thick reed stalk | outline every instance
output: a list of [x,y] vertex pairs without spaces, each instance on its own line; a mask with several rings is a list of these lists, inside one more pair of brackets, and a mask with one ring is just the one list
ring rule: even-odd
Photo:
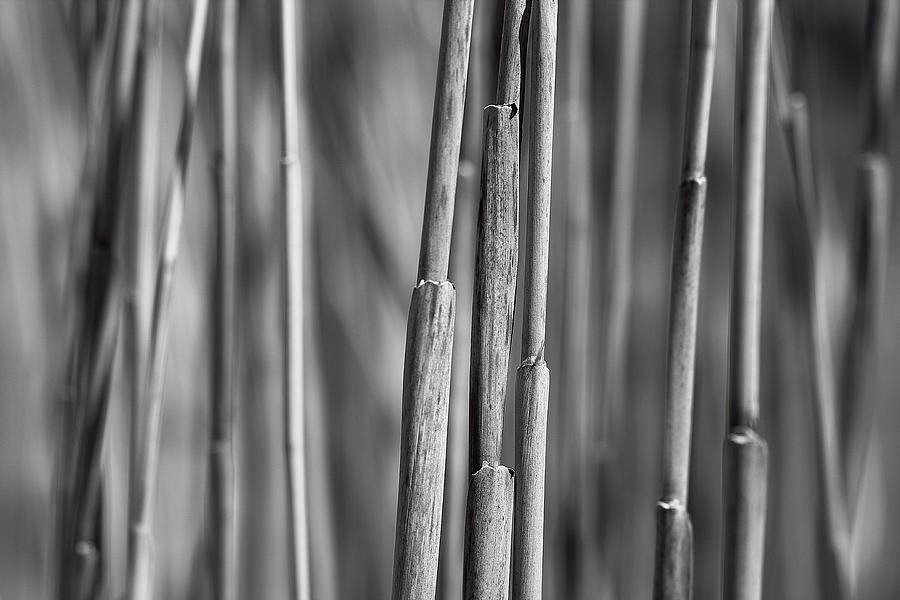
[[550,374],[544,358],[546,321],[552,157],[558,2],[554,0],[534,0],[530,15],[529,59],[527,65],[530,89],[525,109],[529,124],[529,175],[524,276],[524,308],[522,354],[522,362],[517,372],[515,456],[516,478],[514,523],[512,600],[530,600],[540,598],[542,591],[543,540],[547,418]]
[[837,418],[837,395],[830,326],[827,312],[825,282],[827,264],[824,216],[817,188],[806,100],[802,93],[788,93],[790,87],[780,22],[776,20],[774,24],[772,67],[773,98],[785,136],[794,175],[797,200],[805,227],[809,260],[809,338],[813,359],[812,364],[818,492],[817,518],[818,522],[818,548],[823,597],[836,599],[851,598],[850,532],[843,485]]
[[766,504],[768,447],[756,430],[759,417],[759,384],[765,146],[767,98],[767,82],[774,0],[748,0],[742,5],[741,24],[741,47],[737,72],[735,149],[736,153],[736,170],[735,243],[729,355],[728,426],[724,454],[724,532],[723,597],[738,600],[760,600],[762,591]]
[[436,593],[446,457],[450,373],[455,317],[455,289],[447,279],[454,204],[460,148],[474,4],[474,0],[445,0],[437,74],[417,284],[413,291],[408,319],[403,384],[399,485],[392,590],[393,600],[432,600]]
[[514,495],[513,473],[506,467],[485,464],[470,477],[467,511],[466,555],[464,561],[464,600],[508,600],[509,567]]
[[[518,165],[519,143],[517,110],[514,105],[490,105],[484,109],[484,123],[481,196],[477,222],[470,371],[470,483],[467,501],[464,598],[503,598],[507,597],[508,571],[499,578],[495,572],[498,565],[508,565],[508,541],[508,534],[497,538],[497,521],[511,526],[511,507],[507,516],[505,504],[486,494],[497,493],[497,485],[476,485],[485,468],[502,469],[508,473],[510,499],[513,485],[512,473],[500,466],[504,410],[515,304],[518,251]],[[498,511],[492,520],[485,513],[489,510]]]
[[303,266],[303,172],[301,163],[300,124],[300,101],[298,86],[298,0],[280,0],[281,44],[282,138],[282,192],[284,204],[285,283],[284,294],[284,424],[286,463],[286,482],[288,509],[290,596],[293,600],[310,600],[310,586],[308,515],[307,502],[304,401],[304,374],[303,341],[304,337]]
[[850,338],[842,366],[842,400],[841,438],[844,442],[844,461],[847,495],[851,518],[855,518],[858,496],[877,402],[875,386],[879,323],[881,319],[889,249],[890,197],[892,176],[889,159],[891,118],[894,102],[900,40],[900,3],[896,0],[872,0],[869,5],[867,29],[867,108],[861,153],[857,166],[856,209],[857,213],[854,243],[856,299],[852,318]]
[[692,597],[693,550],[691,520],[687,509],[691,440],[697,318],[706,192],[705,169],[715,57],[718,0],[694,0],[692,8],[691,46],[681,179],[677,203],[670,286],[666,409],[664,430],[663,495],[657,506],[657,527],[654,596],[657,600],[687,600]]
[[[504,8],[496,98],[496,104],[516,104],[518,112],[522,110],[522,85],[525,71],[530,3],[525,0],[505,0]],[[519,121],[521,124],[522,112],[519,112]]]
[[170,180],[164,215],[163,232],[156,276],[150,332],[149,369],[147,376],[146,401],[140,416],[144,425],[140,429],[130,482],[128,565],[125,596],[131,600],[148,600],[153,597],[152,516],[158,466],[160,427],[164,386],[170,300],[184,212],[185,187],[199,82],[201,59],[209,0],[195,0],[184,67],[185,93],[176,150],[175,170]]
[[595,324],[591,315],[592,245],[591,241],[594,227],[590,176],[591,152],[589,138],[591,115],[588,104],[589,91],[591,3],[578,0],[562,3],[561,16],[565,33],[561,38],[561,119],[563,128],[559,159],[565,167],[561,196],[567,199],[565,206],[565,282],[559,386],[559,467],[555,484],[559,485],[561,496],[557,527],[559,540],[558,563],[564,598],[585,598],[590,592],[589,575],[599,569],[591,563],[597,539],[593,517],[595,503],[596,475],[588,460],[593,419],[589,357],[594,355],[589,333]]
[[208,497],[209,515],[208,564],[212,596],[222,600],[237,599],[236,580],[235,475],[233,437],[234,368],[236,312],[235,308],[236,252],[236,207],[238,188],[238,151],[237,66],[236,62],[238,19],[238,0],[223,0],[218,7],[216,34],[217,74],[216,115],[217,124],[216,191],[216,221],[212,342],[213,349],[211,415],[208,466],[209,480]]
[[131,127],[134,105],[138,47],[144,5],[138,0],[129,0],[119,11],[107,104],[111,112],[104,140],[99,145],[98,153],[105,157],[96,164],[94,200],[83,280],[79,290],[78,315],[69,363],[68,385],[63,402],[61,419],[62,437],[57,476],[57,598],[87,598],[98,594],[102,585],[99,569],[101,563],[99,531],[101,496],[101,456],[103,451],[112,367],[117,342],[120,304],[115,254],[119,232],[120,195],[123,190],[124,156]]

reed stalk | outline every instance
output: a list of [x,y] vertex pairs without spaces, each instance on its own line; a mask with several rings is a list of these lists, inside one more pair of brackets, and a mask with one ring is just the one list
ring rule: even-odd
[[762,592],[768,460],[767,444],[757,431],[759,416],[759,387],[765,147],[768,74],[774,2],[770,0],[746,0],[741,9],[741,46],[738,59],[736,95],[736,127],[735,132],[736,172],[735,243],[729,352],[728,427],[724,451],[724,534],[723,597],[738,600],[759,600]]
[[399,483],[392,591],[392,599],[433,599],[436,592],[446,454],[451,359],[455,318],[455,289],[447,279],[454,204],[461,141],[474,0],[445,0],[438,63],[417,283],[413,291],[408,318],[403,383]]
[[818,548],[823,597],[837,599],[851,598],[850,530],[843,485],[837,414],[838,404],[830,325],[827,310],[825,281],[827,264],[824,212],[819,196],[814,164],[808,112],[805,96],[798,92],[789,93],[790,87],[785,47],[780,23],[776,18],[773,29],[772,58],[772,95],[786,140],[792,167],[798,204],[805,228],[809,261],[809,342],[812,349],[812,369],[818,490]]
[[[56,509],[57,516],[55,537],[57,541],[56,594],[59,598],[86,598],[96,596],[103,585],[100,567],[102,562],[100,533],[101,529],[102,461],[113,359],[117,345],[120,302],[115,253],[119,236],[120,195],[124,188],[124,158],[134,107],[138,46],[144,5],[138,0],[130,0],[118,11],[106,104],[110,111],[103,138],[97,134],[97,156],[105,157],[87,168],[97,170],[86,179],[96,183],[83,278],[78,288],[77,316],[61,413],[61,440],[57,471]],[[93,125],[102,120],[91,118]]]
[[285,283],[284,294],[284,424],[288,512],[290,597],[294,600],[310,600],[310,575],[305,436],[304,364],[303,239],[303,173],[301,161],[300,122],[300,99],[298,89],[298,10],[304,10],[299,0],[280,0],[281,46],[282,136],[282,192],[284,204]]
[[[489,105],[484,110],[484,125],[482,169],[482,189],[477,222],[470,371],[470,480],[467,504],[464,598],[506,598],[508,594],[509,533],[495,529],[501,524],[509,528],[512,522],[512,505],[505,502],[507,496],[512,500],[513,474],[500,465],[507,378],[514,317],[518,252],[518,165],[519,143],[517,105]],[[484,469],[502,470],[507,474],[494,484],[481,481],[492,473]]]
[[197,99],[202,54],[209,0],[195,0],[184,66],[185,95],[182,107],[176,150],[175,169],[171,177],[165,205],[160,254],[158,259],[151,320],[146,395],[139,417],[142,423],[135,446],[137,456],[132,458],[128,518],[128,561],[126,587],[126,597],[130,600],[148,600],[153,597],[153,548],[152,517],[158,465],[162,404],[164,389],[170,302],[184,211],[186,178]]
[[235,477],[233,435],[233,407],[235,388],[234,366],[236,309],[236,208],[238,188],[238,151],[237,64],[238,0],[223,0],[218,7],[216,32],[217,76],[216,114],[217,152],[215,167],[216,195],[215,265],[213,275],[214,296],[212,310],[212,393],[208,465],[209,479],[208,497],[209,517],[208,564],[212,596],[222,600],[235,600],[237,596],[236,582],[237,560],[235,513]]
[[691,43],[681,177],[677,202],[670,285],[666,407],[664,431],[663,494],[657,505],[656,561],[654,581],[654,597],[658,600],[687,600],[692,597],[693,547],[692,525],[688,509],[688,497],[698,305],[706,193],[705,170],[715,58],[718,0],[694,0],[692,8]]
[[516,393],[516,435],[515,462],[517,482],[515,491],[512,592],[512,600],[530,600],[542,597],[542,579],[545,471],[546,461],[546,436],[550,373],[544,358],[546,325],[548,263],[549,255],[551,182],[558,2],[554,0],[534,0],[530,11],[527,71],[529,79],[529,95],[525,106],[529,135],[529,175],[524,276],[524,304],[522,360],[517,372]]
[[853,242],[855,297],[850,334],[842,366],[841,438],[844,443],[843,461],[850,518],[854,520],[877,401],[875,384],[879,326],[882,320],[887,268],[890,247],[889,233],[892,172],[889,162],[891,119],[894,103],[900,41],[900,3],[896,0],[871,0],[868,9],[866,33],[866,109],[862,144],[856,172],[856,225]]

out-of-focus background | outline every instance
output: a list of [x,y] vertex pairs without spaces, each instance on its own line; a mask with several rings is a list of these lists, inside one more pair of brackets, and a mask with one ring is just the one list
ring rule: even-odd
[[[309,0],[304,4],[306,174],[310,178],[307,339],[308,445],[313,587],[315,599],[387,598],[390,593],[397,489],[402,365],[407,311],[419,246],[442,5],[438,0]],[[0,1],[0,400],[0,597],[12,599],[49,598],[53,485],[58,409],[66,359],[67,278],[86,153],[88,102],[60,3],[49,0]],[[687,0],[648,0],[636,170],[631,313],[627,331],[625,400],[616,440],[613,500],[595,505],[599,527],[582,535],[617,540],[613,553],[597,557],[597,569],[614,598],[648,598],[652,587],[655,502],[660,494],[668,287],[687,65]],[[240,128],[237,439],[239,584],[241,598],[281,598],[287,595],[287,552],[282,429],[280,313],[281,287],[280,119],[275,55],[277,26],[275,3],[243,1],[240,10],[238,73]],[[767,163],[760,430],[771,446],[764,597],[799,599],[820,597],[816,548],[817,504],[805,243],[784,138],[770,110]],[[193,598],[202,596],[202,544],[209,400],[213,203],[211,83],[203,74],[189,175],[185,227],[174,287],[155,525],[158,598]],[[606,297],[610,166],[619,21],[624,0],[590,1],[590,47],[584,70],[587,113],[573,113],[564,81],[568,14],[576,0],[561,0],[547,358],[553,377],[550,406],[544,596],[561,599],[571,548],[560,526],[563,491],[577,484],[563,476],[561,411],[570,400],[562,386],[563,289],[566,256],[565,209],[573,189],[563,151],[569,132],[585,128],[590,134],[587,172],[593,251],[590,310],[589,397],[601,403],[602,320]],[[733,100],[738,3],[721,0],[708,163],[709,182],[700,304],[690,504],[695,531],[695,597],[715,598],[720,592],[722,447],[725,425],[728,314],[731,282]],[[865,1],[785,0],[780,2],[796,85],[808,94],[820,184],[829,212],[829,305],[838,349],[847,337],[855,168],[863,127]],[[900,579],[893,548],[900,526],[891,508],[900,504],[900,372],[894,366],[900,351],[900,249],[893,235],[878,339],[875,418],[851,551],[861,599],[886,599],[900,596]],[[468,336],[480,160],[480,107],[493,102],[502,1],[477,0],[458,191],[451,276],[459,293],[445,512],[446,536],[461,538],[465,474]],[[110,590],[117,598],[123,589],[129,400],[119,358],[113,381],[107,448],[112,549]],[[190,2],[164,1],[160,185],[164,185],[173,166]],[[441,598],[459,597],[461,554],[442,557]],[[503,462],[513,465],[512,408],[510,396]],[[517,328],[511,365],[519,356]]]

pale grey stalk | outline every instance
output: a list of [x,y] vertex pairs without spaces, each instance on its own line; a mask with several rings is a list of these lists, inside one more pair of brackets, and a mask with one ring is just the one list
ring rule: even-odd
[[529,97],[525,109],[529,124],[529,175],[525,262],[522,361],[517,373],[516,400],[516,445],[515,452],[516,478],[514,526],[512,600],[533,600],[541,597],[542,580],[546,433],[549,392],[549,370],[544,358],[546,320],[552,157],[558,2],[554,0],[533,0],[530,17],[529,59],[526,66],[530,83]]
[[691,47],[681,177],[677,203],[670,286],[666,407],[663,443],[663,494],[657,505],[657,536],[654,596],[657,600],[686,600],[692,597],[693,548],[691,519],[687,510],[695,365],[697,320],[706,192],[705,169],[715,57],[718,0],[694,0],[692,8]]
[[303,8],[299,0],[281,0],[280,18],[282,117],[282,193],[284,205],[285,283],[284,292],[284,425],[288,514],[290,597],[294,600],[310,600],[309,546],[304,418],[304,381],[303,224],[304,189],[300,139],[300,99],[298,91],[298,12]]
[[455,317],[455,289],[447,280],[455,194],[461,141],[474,0],[445,0],[438,63],[417,283],[413,291],[408,319],[403,384],[399,485],[392,590],[393,600],[432,600],[436,593],[446,458],[450,373]]
[[728,405],[728,431],[725,441],[724,482],[724,531],[723,598],[739,600],[760,600],[762,589],[765,529],[768,447],[756,430],[759,417],[759,383],[765,147],[767,96],[767,76],[769,64],[774,0],[748,0],[742,5],[741,24],[741,46],[737,74],[736,99],[735,163],[736,167],[735,244],[730,335]]

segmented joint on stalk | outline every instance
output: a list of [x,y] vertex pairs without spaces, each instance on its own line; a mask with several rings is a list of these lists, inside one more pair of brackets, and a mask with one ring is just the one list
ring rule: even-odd
[[485,469],[489,469],[493,471],[504,471],[508,472],[511,477],[514,477],[514,469],[505,466],[499,463],[499,461],[495,462],[487,461],[483,461],[481,466],[478,471],[472,474],[474,476]]
[[546,363],[544,359],[545,342],[543,342],[537,354],[530,356],[526,357],[522,362],[518,368],[521,369],[528,367],[533,367],[546,366]]
[[299,164],[300,160],[300,156],[296,152],[291,154],[286,154],[281,157],[281,165],[286,167],[295,164]]
[[743,425],[732,427],[728,435],[728,442],[740,445],[755,445],[764,443],[764,441],[760,435],[751,427]]
[[681,184],[682,192],[690,192],[694,190],[700,190],[704,189],[707,183],[707,177],[701,173],[695,174],[686,174]]
[[428,284],[433,285],[440,287],[440,286],[449,285],[455,290],[455,285],[451,282],[449,280],[439,281],[427,279],[422,279],[417,284],[414,289],[418,289]]
[[686,513],[686,507],[682,501],[676,498],[673,498],[668,500],[661,500],[656,503],[658,508],[665,511],[670,511],[680,513]]

